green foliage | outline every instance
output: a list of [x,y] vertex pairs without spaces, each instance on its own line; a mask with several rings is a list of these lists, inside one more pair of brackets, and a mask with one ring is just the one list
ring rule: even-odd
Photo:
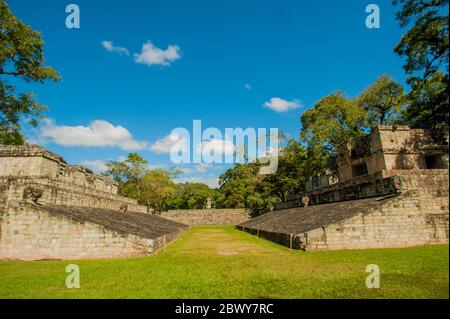
[[396,82],[388,75],[379,76],[376,81],[365,89],[355,100],[356,103],[367,112],[367,119],[370,126],[374,126],[379,124],[384,125],[389,125],[397,123],[400,121],[401,113],[405,105],[405,99],[403,87],[402,85]]
[[259,163],[250,163],[248,164],[236,164],[233,168],[229,169],[219,177],[220,191],[224,197],[223,206],[231,208],[249,208],[255,210],[264,209],[268,208],[271,200],[268,197],[264,189],[263,176],[258,174],[259,170]]
[[[449,46],[449,31],[448,0],[396,0],[394,4],[400,4],[401,8],[397,14],[397,18],[402,28],[407,27],[412,24],[411,28],[403,35],[400,42],[395,48],[396,53],[406,58],[406,62],[404,66],[406,73],[410,75],[417,74],[423,79],[426,79],[443,68],[448,72]],[[414,80],[413,76],[410,80]]]
[[138,195],[140,197],[137,198],[139,203],[153,209],[155,213],[158,212],[165,211],[168,207],[167,203],[169,199],[176,191],[176,187],[174,183],[171,179],[171,173],[167,171],[161,170],[151,170],[142,177],[138,179],[137,183]]
[[213,205],[218,199],[217,198],[216,191],[212,189],[207,185],[199,183],[185,183],[181,184],[176,184],[176,191],[171,197],[168,201],[168,206],[172,209],[204,209],[208,198],[212,199]]
[[302,127],[301,136],[304,141],[310,144],[323,147],[328,153],[332,155],[336,154],[336,148],[341,144],[353,138],[362,136],[368,127],[367,111],[353,100],[346,97],[341,90],[323,98],[316,103],[314,107],[304,112],[301,117]]
[[139,155],[135,153],[130,153],[124,161],[108,161],[106,164],[107,170],[103,174],[112,178],[116,182],[118,183],[118,193],[121,195],[130,197],[138,200],[141,195],[138,182],[149,170],[147,167],[148,162]]
[[401,115],[405,105],[405,100],[404,91],[402,85],[396,82],[388,75],[384,75],[377,78],[375,82],[363,90],[359,95],[352,99],[346,97],[342,91],[335,92],[319,100],[314,107],[304,112],[301,118],[302,125],[301,136],[302,140],[307,143],[310,155],[317,159],[321,156],[327,156],[326,162],[332,165],[332,161],[336,156],[337,147],[341,144],[350,140],[361,137],[369,132],[371,127],[381,124],[391,124],[401,122]]
[[[52,67],[43,65],[45,62],[43,52],[43,41],[39,32],[35,31],[15,17],[9,9],[4,0],[0,0],[0,75],[5,76],[14,76],[29,82],[36,82],[41,83],[49,79],[57,81],[61,80],[58,74]],[[39,104],[31,93],[27,93],[15,94],[15,87],[11,86],[5,80],[0,79],[0,144],[23,144],[24,140],[21,134],[21,120],[25,120],[33,126],[37,125],[39,120],[42,116],[42,112],[46,110],[46,106]]]
[[412,128],[425,128],[430,130],[435,138],[442,139],[442,128],[448,127],[449,111],[448,78],[442,72],[437,72],[431,77],[424,81],[419,81],[415,82],[414,87],[409,95],[410,105],[404,115],[405,120]]
[[0,126],[0,145],[23,145],[25,142],[25,140],[22,134],[21,134],[19,130],[6,126]]
[[[109,260],[87,260],[75,261],[81,270],[81,289],[67,289],[65,285],[67,261],[38,261],[34,262],[0,261],[0,299],[46,298],[138,298],[175,298],[263,298],[363,298],[368,299],[391,298],[449,298],[448,245],[434,245],[409,248],[326,251],[310,253],[295,251],[229,227],[193,227],[189,232],[155,256]],[[366,289],[365,280],[369,274],[364,271],[368,264],[377,264],[381,271],[381,289]],[[225,255],[220,252],[230,253]]]
[[276,174],[267,175],[264,181],[267,185],[267,190],[272,196],[276,196],[279,201],[285,201],[288,197],[304,190],[304,185],[309,175],[312,174],[311,169],[312,168],[309,163],[308,152],[298,141],[293,139],[288,142],[287,146],[280,151],[278,162],[278,168]]
[[152,209],[157,212],[167,209],[169,198],[175,193],[176,189],[175,185],[171,179],[173,177],[173,173],[169,171],[159,170],[152,170],[148,169],[148,162],[139,155],[135,153],[130,153],[124,161],[120,162],[114,161],[110,161],[106,163],[107,169],[103,174],[109,176],[118,183],[119,187],[118,194],[136,199],[139,203]]
[[279,153],[278,162],[278,168],[276,173],[267,175],[259,175],[260,163],[238,164],[221,175],[219,179],[220,187],[220,192],[223,196],[223,206],[233,208],[247,208],[253,211],[254,215],[259,215],[268,211],[278,202],[287,200],[291,196],[303,191],[306,180],[319,172],[325,167],[326,157],[318,157],[295,140],[291,139],[287,143],[286,147],[282,148]]
[[441,128],[448,127],[449,107],[448,93],[449,77],[449,31],[448,0],[425,0],[421,1],[411,0],[396,0],[393,4],[400,4],[401,8],[397,14],[397,18],[403,28],[410,26],[409,30],[404,34],[399,43],[395,48],[395,52],[402,57],[407,58],[403,68],[408,76],[407,82],[411,87],[411,91],[408,96],[410,105],[405,114],[406,123],[415,128],[422,128],[429,129],[436,137]]

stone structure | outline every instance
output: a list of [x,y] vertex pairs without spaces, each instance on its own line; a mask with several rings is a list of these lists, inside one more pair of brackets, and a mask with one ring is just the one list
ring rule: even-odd
[[238,225],[237,228],[295,249],[309,250],[326,249],[342,249],[398,247],[448,242],[449,219],[448,195],[449,191],[448,154],[448,144],[436,144],[424,130],[414,130],[404,127],[393,127],[381,126],[374,129],[368,137],[346,144],[339,148],[338,163],[340,182],[301,193],[285,202],[277,204],[275,211]]
[[212,199],[208,197],[206,203],[205,209],[209,210],[212,209]]
[[324,174],[321,174],[317,176],[311,177],[310,178],[305,184],[305,189],[308,191],[319,188],[324,187],[331,185],[337,184],[339,181],[339,177],[336,173],[331,170],[327,169]]
[[359,176],[377,173],[381,171],[404,170],[441,169],[448,169],[449,158],[448,157],[448,140],[446,145],[438,144],[434,143],[427,131],[419,129],[413,129],[403,126],[391,127],[393,126],[377,126],[367,137],[346,143],[339,147],[337,161],[339,169],[339,177],[341,182],[349,180]]
[[250,219],[251,218],[250,213],[247,209],[210,209],[208,210],[171,210],[160,214],[161,217],[179,222],[185,224],[192,226],[202,226],[225,225],[234,225],[239,224]]
[[183,232],[187,230],[188,226],[148,214],[145,206],[138,205],[135,200],[117,195],[117,185],[107,177],[96,175],[84,168],[70,165],[62,158],[38,146],[0,146],[0,259],[18,259],[25,260],[48,259],[105,258],[137,256],[150,254],[176,238]]

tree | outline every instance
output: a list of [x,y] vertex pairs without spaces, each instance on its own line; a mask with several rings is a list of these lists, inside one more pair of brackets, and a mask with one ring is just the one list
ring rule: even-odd
[[321,147],[331,156],[335,156],[337,147],[341,144],[353,138],[362,136],[368,130],[369,126],[367,118],[367,111],[354,101],[346,97],[340,90],[327,96],[316,102],[315,107],[305,111],[301,117],[302,126],[301,137],[308,145],[314,145],[316,148]]
[[176,172],[161,170],[149,170],[147,161],[139,155],[135,153],[130,153],[124,161],[110,161],[106,163],[107,169],[103,174],[110,177],[119,184],[118,191],[120,195],[129,197],[137,200],[139,204],[147,206],[157,212],[167,209],[170,204],[170,198],[176,192],[176,188],[172,179],[176,174]]
[[404,115],[405,120],[412,128],[425,128],[430,130],[435,138],[443,140],[444,136],[441,136],[443,127],[448,127],[449,107],[448,85],[446,83],[449,79],[445,79],[443,73],[438,72],[432,77],[424,82],[420,82],[420,86],[416,87],[409,95],[411,103]]
[[407,82],[412,87],[408,96],[410,104],[406,111],[405,118],[410,127],[429,129],[436,138],[441,128],[448,127],[449,107],[448,91],[449,79],[449,31],[448,0],[394,0],[393,3],[402,5],[397,14],[397,18],[402,28],[411,27],[402,37],[399,44],[393,50],[399,55],[406,58],[404,69],[408,77]]
[[213,188],[215,189],[211,189],[213,198],[213,203],[215,208],[230,208],[225,205],[225,195],[219,190],[221,189]]
[[304,190],[304,186],[309,174],[314,174],[309,170],[310,166],[308,160],[308,150],[297,141],[291,138],[286,147],[281,150],[278,159],[278,168],[276,173],[267,176],[264,182],[267,183],[267,187],[268,191],[272,196],[276,196],[281,201],[285,201],[288,197]]
[[162,170],[153,170],[148,172],[142,177],[137,182],[139,190],[139,194],[138,201],[141,204],[153,209],[155,213],[156,212],[160,212],[166,210],[168,206],[168,201],[171,196],[176,192],[176,187],[171,178],[170,172]]
[[118,193],[121,195],[126,196],[137,199],[140,198],[141,194],[140,186],[138,182],[149,170],[147,166],[148,162],[139,155],[135,153],[130,153],[125,160],[121,162],[115,161],[108,161],[106,164],[107,170],[103,174],[106,176],[110,176],[114,181],[118,183]]
[[181,184],[176,184],[176,192],[169,200],[169,207],[173,209],[203,209],[205,206],[208,198],[215,201],[215,196],[214,192],[208,185],[200,183],[185,183]]
[[[50,79],[55,81],[59,81],[60,77],[56,71],[50,66],[44,66],[43,41],[39,32],[35,31],[12,14],[4,0],[0,0],[0,75],[5,77],[8,76],[19,78],[28,82],[35,82],[42,83]],[[21,133],[21,121],[25,120],[33,126],[37,126],[38,121],[47,107],[37,102],[32,93],[25,93],[15,94],[15,87],[0,78],[0,144],[24,144],[24,139]]]
[[224,206],[232,208],[248,208],[247,203],[247,199],[251,194],[255,193],[257,185],[260,181],[258,174],[258,167],[252,163],[248,164],[243,164],[238,163],[234,167],[229,169],[219,176],[220,193],[224,194]]
[[261,165],[257,160],[255,163],[238,164],[221,175],[219,178],[220,189],[219,190],[223,197],[221,205],[228,208],[246,208],[251,209],[254,215],[259,215],[266,212],[272,208],[275,203],[280,201],[276,196],[271,194],[269,185],[266,180],[267,175],[259,175],[259,169]]
[[379,124],[384,125],[390,125],[399,122],[401,116],[401,112],[405,104],[404,91],[402,85],[396,82],[388,75],[382,75],[372,84],[367,87],[355,100],[356,103],[367,112],[367,118],[370,126],[374,126]]

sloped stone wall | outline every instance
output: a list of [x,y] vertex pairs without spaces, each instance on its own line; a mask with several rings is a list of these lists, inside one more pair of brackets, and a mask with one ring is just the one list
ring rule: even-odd
[[8,212],[0,212],[0,259],[27,260],[60,259],[112,258],[123,257],[144,256],[153,252],[153,240],[131,235],[126,235],[108,230],[96,224],[75,222],[67,218],[54,216],[42,211],[19,205],[15,207],[9,207]]
[[384,248],[389,247],[403,247],[430,244],[448,243],[449,221],[448,201],[443,197],[435,197],[430,194],[422,195],[415,191],[410,191],[395,198],[379,207],[368,210],[346,220],[307,232],[298,238],[299,249],[311,250],[334,249]]
[[147,207],[138,204],[136,200],[117,195],[117,185],[107,177],[95,174],[84,168],[67,164],[63,158],[38,146],[24,145],[26,146],[0,146],[0,259],[38,260],[43,259],[81,259],[144,256],[159,250],[188,230],[188,226],[159,218],[147,213]]
[[449,176],[447,170],[396,170],[389,173],[399,179],[396,185],[397,192],[387,196],[336,202],[275,211],[241,224],[236,228],[278,243],[294,249],[311,250],[402,247],[430,244],[448,243],[449,233]]

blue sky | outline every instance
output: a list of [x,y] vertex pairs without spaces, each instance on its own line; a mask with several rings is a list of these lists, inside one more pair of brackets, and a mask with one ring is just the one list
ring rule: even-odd
[[[152,145],[165,137],[176,127],[192,128],[192,120],[202,120],[202,127],[216,127],[222,130],[227,127],[277,128],[296,138],[301,127],[299,117],[319,99],[337,89],[342,89],[350,96],[354,96],[383,73],[388,73],[403,84],[405,79],[400,58],[393,53],[393,48],[403,34],[394,18],[396,9],[389,0],[267,1],[159,0],[98,1],[8,0],[9,5],[14,14],[37,30],[41,31],[45,40],[45,54],[47,62],[60,72],[63,78],[63,82],[32,85],[14,81],[19,91],[34,90],[40,101],[50,107],[47,115],[52,121],[44,146],[60,154],[72,163],[99,164],[103,161],[119,159],[130,151],[121,144],[102,146],[87,135],[85,142],[75,146],[55,137],[61,127],[66,127],[65,133],[70,134],[70,128],[93,130],[91,123],[99,120],[110,123],[112,132],[120,127],[132,135],[132,141],[144,142]],[[187,168],[181,180],[202,181],[212,184],[226,166],[209,167],[203,166]],[[381,29],[369,29],[365,28],[366,6],[371,3],[379,5],[381,12]],[[81,12],[81,29],[67,29],[65,8],[70,2],[79,5]],[[154,167],[164,167],[171,164],[168,154],[161,154],[146,148],[137,151]],[[273,98],[280,98],[294,108],[283,113],[263,106]],[[140,61],[134,54],[142,54],[143,45],[149,42],[154,45]],[[111,41],[114,47],[107,51],[102,41]]]

